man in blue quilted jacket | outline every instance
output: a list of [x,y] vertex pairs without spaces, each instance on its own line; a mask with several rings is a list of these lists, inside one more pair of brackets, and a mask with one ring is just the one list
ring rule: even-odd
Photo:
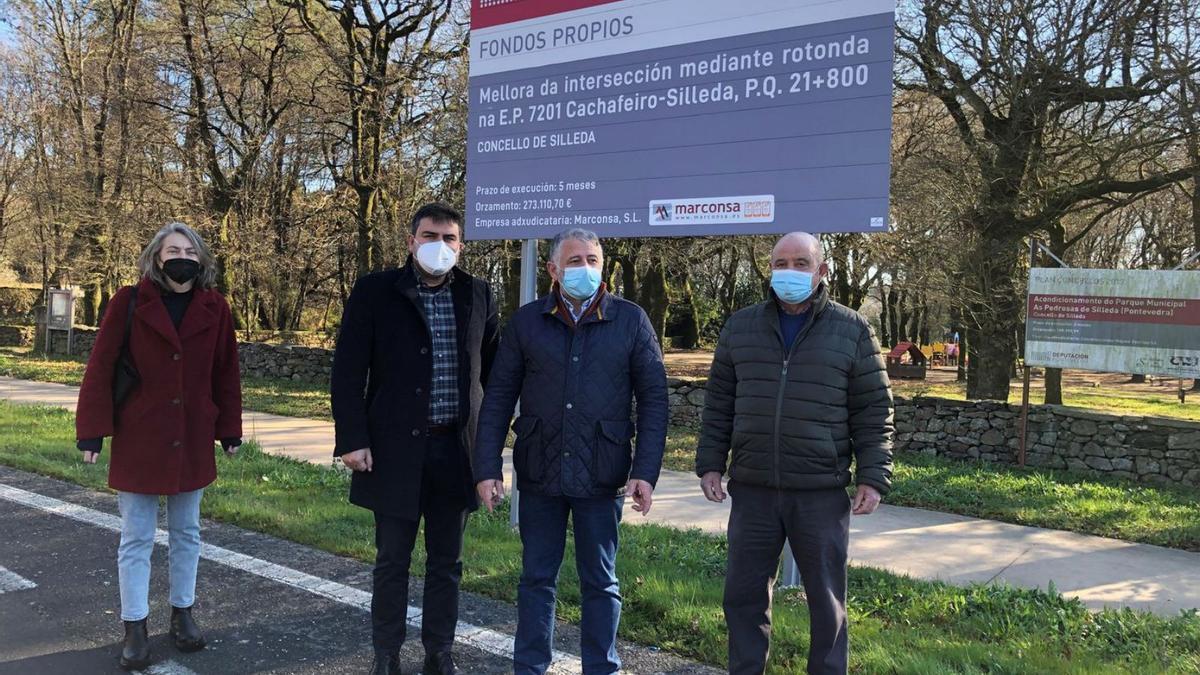
[[[504,496],[502,451],[517,400],[522,411],[515,423],[514,463],[517,481],[523,568],[518,591],[518,621],[514,651],[514,672],[520,675],[545,673],[551,664],[557,578],[564,554],[568,516],[572,519],[582,601],[581,650],[584,674],[613,674],[621,668],[615,645],[622,599],[615,571],[619,523],[626,495],[643,516],[649,512],[663,457],[668,415],[668,397],[661,351],[649,319],[638,305],[609,294],[601,280],[603,253],[596,234],[573,228],[554,238],[547,267],[554,284],[549,296],[519,308],[505,328],[480,412],[473,466],[480,501],[491,511]],[[631,400],[637,396],[636,434]]]

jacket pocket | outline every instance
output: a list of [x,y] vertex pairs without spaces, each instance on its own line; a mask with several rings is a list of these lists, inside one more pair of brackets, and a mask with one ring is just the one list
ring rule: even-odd
[[594,455],[595,478],[599,487],[613,489],[623,487],[628,480],[632,461],[631,439],[634,433],[634,424],[628,420],[603,420],[598,422],[598,432]]
[[518,476],[533,482],[539,482],[544,474],[544,458],[540,446],[540,435],[541,427],[539,418],[523,414],[516,419],[512,425],[512,429],[516,435],[513,451],[513,458],[514,468]]
[[202,412],[200,421],[204,430],[215,439],[216,422],[220,415],[220,408],[210,399],[205,398],[201,404]]
[[821,427],[818,453],[823,466],[827,466],[837,473],[839,455],[837,446],[832,434],[832,430],[827,427]]

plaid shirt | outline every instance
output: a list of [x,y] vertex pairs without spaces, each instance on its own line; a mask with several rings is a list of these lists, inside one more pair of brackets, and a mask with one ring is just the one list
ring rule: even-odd
[[454,308],[449,279],[437,288],[428,288],[418,281],[418,292],[423,304],[432,340],[433,363],[430,396],[429,423],[435,425],[453,425],[458,419],[459,400],[458,381],[458,352]]

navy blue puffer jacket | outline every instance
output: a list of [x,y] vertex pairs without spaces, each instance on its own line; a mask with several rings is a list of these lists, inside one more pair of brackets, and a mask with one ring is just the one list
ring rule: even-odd
[[[600,306],[584,316],[577,327],[566,317],[555,293],[519,308],[504,330],[480,411],[473,465],[475,482],[502,478],[502,451],[515,405],[520,399],[521,415],[512,426],[516,434],[514,461],[519,489],[549,496],[595,497],[616,495],[630,478],[656,483],[661,469],[668,418],[668,396],[661,350],[645,312],[635,304],[605,292],[597,301]],[[632,397],[637,396],[636,435],[632,415]],[[636,436],[636,454],[630,441]]]

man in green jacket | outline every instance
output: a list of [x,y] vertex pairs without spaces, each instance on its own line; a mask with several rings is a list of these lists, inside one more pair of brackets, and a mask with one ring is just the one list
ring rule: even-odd
[[[717,503],[726,499],[721,477],[728,472],[732,506],[728,529],[728,561],[723,606],[729,633],[729,673],[741,675],[762,673],[766,666],[771,628],[771,594],[784,542],[789,541],[806,591],[811,620],[808,673],[846,673],[847,665],[846,571],[850,513],[864,515],[873,512],[890,487],[893,403],[884,362],[868,321],[858,313],[829,299],[825,280],[828,274],[817,238],[805,233],[790,233],[779,240],[771,253],[771,298],[730,316],[720,335],[709,378],[696,465],[705,497]],[[852,504],[846,489],[853,478],[857,486]]]

